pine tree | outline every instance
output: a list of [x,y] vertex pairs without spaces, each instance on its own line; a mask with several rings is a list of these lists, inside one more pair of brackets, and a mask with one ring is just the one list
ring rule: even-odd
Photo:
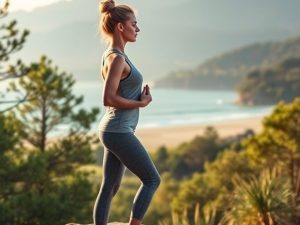
[[[92,144],[95,138],[87,134],[92,123],[96,120],[99,110],[94,107],[90,112],[78,108],[84,97],[77,97],[71,92],[75,81],[71,75],[60,71],[47,57],[43,56],[38,63],[33,63],[29,66],[30,72],[16,82],[11,84],[10,91],[22,91],[27,93],[30,100],[19,105],[8,114],[22,127],[16,131],[26,145],[21,148],[19,157],[15,157],[18,161],[17,171],[19,171],[16,182],[12,182],[13,194],[8,197],[2,205],[6,211],[2,225],[12,220],[16,224],[25,225],[29,224],[34,225],[52,225],[65,223],[72,219],[81,220],[86,219],[91,212],[90,205],[94,197],[91,184],[89,180],[89,173],[78,170],[82,165],[94,162]],[[49,135],[54,131],[62,131],[55,141],[49,141]]]
[[[21,33],[17,26],[17,21],[13,20],[6,24],[1,23],[0,28],[0,81],[4,81],[10,79],[19,78],[25,75],[28,71],[28,70],[21,60],[17,60],[16,64],[10,64],[10,56],[15,53],[22,49],[26,41],[26,39],[29,34],[29,30],[23,30]],[[2,104],[0,109],[0,113],[2,113],[9,110],[20,103],[26,101],[26,93],[18,93],[17,99],[10,99],[0,100],[0,104]],[[4,19],[8,13],[9,1],[5,0],[1,6],[0,4],[0,19]],[[0,90],[0,97],[4,95],[4,90]],[[5,107],[2,106],[5,105]]]

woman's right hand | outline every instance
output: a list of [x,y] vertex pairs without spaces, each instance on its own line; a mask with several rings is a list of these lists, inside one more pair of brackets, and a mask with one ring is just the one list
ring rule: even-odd
[[144,107],[148,105],[152,100],[152,95],[151,97],[150,89],[148,85],[145,85],[142,92],[141,97],[142,107]]

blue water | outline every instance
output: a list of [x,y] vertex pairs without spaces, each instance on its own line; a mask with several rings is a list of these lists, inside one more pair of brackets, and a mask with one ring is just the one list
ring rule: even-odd
[[[222,121],[241,118],[248,118],[267,114],[271,112],[272,107],[260,106],[251,107],[249,106],[240,106],[233,103],[237,96],[234,91],[199,91],[185,90],[155,89],[155,88],[151,90],[153,100],[149,106],[141,109],[140,112],[139,128],[157,127],[190,124],[195,124],[208,123],[218,121]],[[94,124],[93,129],[95,129],[105,110],[105,109],[102,105],[102,89],[101,82],[96,83],[77,83],[74,90],[76,94],[84,95],[84,100],[83,107],[87,108],[94,107],[99,107],[101,110],[101,114],[98,121]]]

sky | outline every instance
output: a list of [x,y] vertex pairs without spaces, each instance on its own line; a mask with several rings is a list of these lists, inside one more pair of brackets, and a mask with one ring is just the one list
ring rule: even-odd
[[[52,4],[56,2],[63,1],[72,1],[70,0],[10,0],[10,8],[9,8],[11,12],[14,11],[22,10],[27,11],[31,11],[37,7],[44,6]],[[0,0],[1,4],[3,0]]]

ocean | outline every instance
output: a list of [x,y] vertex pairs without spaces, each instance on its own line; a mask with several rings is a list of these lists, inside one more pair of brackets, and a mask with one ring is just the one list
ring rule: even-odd
[[[196,124],[206,124],[212,122],[229,120],[234,119],[255,117],[269,114],[273,108],[272,106],[244,106],[233,104],[238,95],[233,91],[207,91],[164,89],[152,88],[151,92],[153,100],[147,107],[140,109],[140,116],[138,128],[150,128],[170,126]],[[105,107],[102,106],[102,86],[101,82],[93,82],[79,83],[77,82],[74,89],[75,94],[84,95],[84,101],[82,107],[87,109],[93,107],[99,107],[101,111],[98,121],[93,125],[93,129],[95,129],[105,111]]]

